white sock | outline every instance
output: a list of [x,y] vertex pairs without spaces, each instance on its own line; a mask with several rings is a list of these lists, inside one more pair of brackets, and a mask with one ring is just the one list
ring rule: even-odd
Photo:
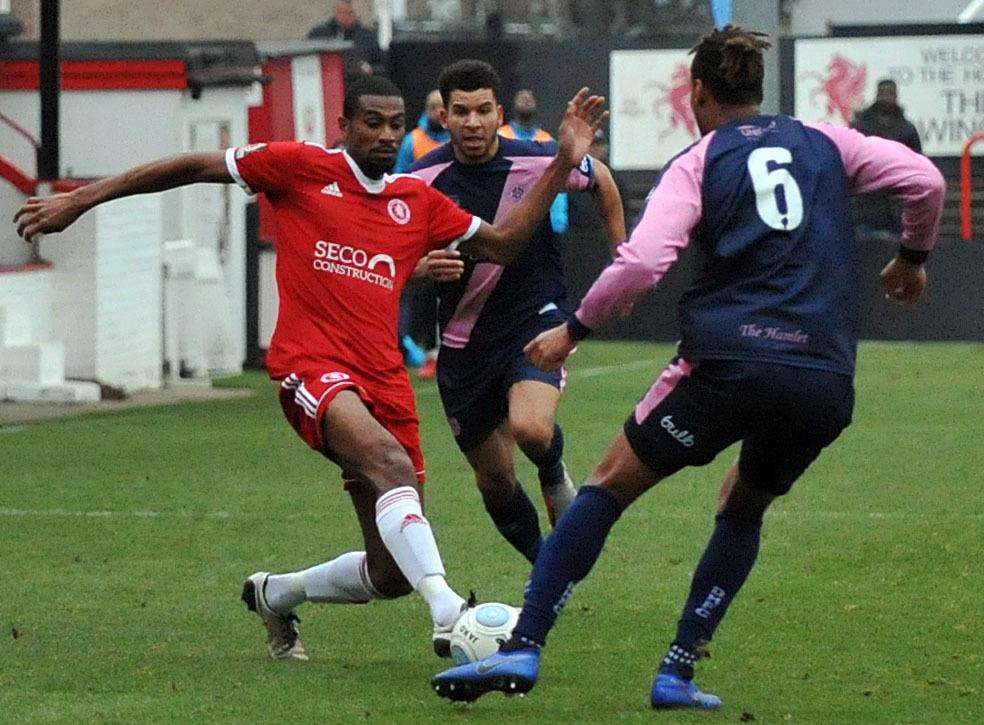
[[279,612],[287,612],[303,602],[330,603],[364,603],[378,597],[369,580],[365,552],[348,552],[333,560],[297,572],[280,575],[271,575],[267,580],[265,595],[269,606]]
[[416,490],[408,485],[388,491],[378,498],[376,505],[376,523],[382,539],[407,581],[427,600],[433,621],[440,626],[448,626],[456,619],[464,600],[451,589],[445,580],[445,570],[429,522],[424,518]]

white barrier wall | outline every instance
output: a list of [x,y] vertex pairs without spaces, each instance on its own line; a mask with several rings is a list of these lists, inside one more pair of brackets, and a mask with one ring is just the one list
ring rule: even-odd
[[158,194],[117,200],[99,207],[85,215],[64,233],[42,240],[41,254],[53,264],[53,336],[64,343],[66,377],[94,380],[128,390],[160,386],[162,353],[161,326],[161,199]]
[[53,272],[49,270],[35,270],[22,272],[12,272],[0,274],[0,347],[7,345],[25,345],[35,342],[45,342],[52,339]]
[[[197,100],[187,91],[127,91],[63,91],[61,98],[61,175],[82,178],[107,176],[160,157],[188,151],[216,151],[248,142],[247,105],[256,100],[248,87],[206,88]],[[226,352],[218,356],[217,371],[237,373],[245,356],[245,206],[249,199],[235,187],[200,186],[176,190],[161,195],[159,240],[191,239],[201,248],[214,251],[221,263],[226,305],[221,312],[233,333]],[[38,93],[31,91],[0,91],[0,110],[33,134],[39,135]],[[1,152],[32,175],[35,167],[32,148],[22,140],[11,137],[0,124],[0,146]],[[0,253],[6,254],[6,242]]]
[[15,213],[25,201],[26,197],[4,181],[0,180],[0,266],[7,266],[22,265],[31,260],[31,248],[17,236],[15,227],[11,222]]

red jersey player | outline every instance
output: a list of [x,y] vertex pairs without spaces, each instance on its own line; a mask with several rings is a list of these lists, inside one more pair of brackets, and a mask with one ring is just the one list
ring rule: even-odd
[[465,604],[449,586],[433,534],[421,508],[420,486],[425,476],[413,395],[397,344],[397,311],[402,289],[420,259],[429,252],[465,241],[473,253],[501,263],[509,261],[528,239],[573,168],[579,164],[606,114],[600,113],[601,99],[581,90],[570,103],[559,133],[559,152],[546,173],[508,217],[494,227],[460,209],[446,197],[413,175],[389,174],[404,134],[404,104],[400,91],[386,79],[369,76],[350,85],[340,123],[347,151],[337,151],[306,143],[257,144],[221,153],[187,154],[153,162],[65,194],[29,199],[15,216],[19,234],[30,243],[38,234],[62,231],[88,209],[111,199],[202,182],[241,184],[248,192],[264,192],[274,208],[278,231],[277,260],[280,312],[267,363],[271,377],[281,381],[280,398],[285,415],[306,443],[340,466],[362,529],[365,548],[298,572],[280,575],[257,572],[244,582],[243,599],[266,626],[269,654],[277,659],[308,659],[296,630],[294,608],[303,601],[350,603],[402,596],[415,589],[427,600],[434,625],[434,651],[447,656],[449,633]]

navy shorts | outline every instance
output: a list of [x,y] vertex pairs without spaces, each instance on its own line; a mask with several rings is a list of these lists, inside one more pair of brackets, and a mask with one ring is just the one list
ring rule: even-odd
[[503,344],[493,347],[484,346],[480,349],[442,347],[438,359],[437,380],[444,410],[458,447],[466,453],[480,446],[508,416],[509,390],[516,383],[530,380],[543,382],[563,391],[566,381],[566,368],[556,372],[542,372],[524,357],[523,348],[539,333],[563,323],[567,316],[557,308],[542,313]]
[[786,494],[799,476],[851,422],[854,402],[853,378],[840,373],[774,364],[742,361],[705,360],[693,365],[678,357],[670,364],[625,422],[624,433],[637,456],[660,477],[666,477],[687,466],[701,466],[710,463],[720,451],[741,440],[739,463],[741,479],[750,485],[777,495]]

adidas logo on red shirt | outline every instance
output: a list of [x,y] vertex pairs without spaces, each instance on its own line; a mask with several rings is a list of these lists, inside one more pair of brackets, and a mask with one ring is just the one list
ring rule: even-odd
[[337,182],[332,182],[322,188],[321,193],[327,195],[341,198],[343,195]]

